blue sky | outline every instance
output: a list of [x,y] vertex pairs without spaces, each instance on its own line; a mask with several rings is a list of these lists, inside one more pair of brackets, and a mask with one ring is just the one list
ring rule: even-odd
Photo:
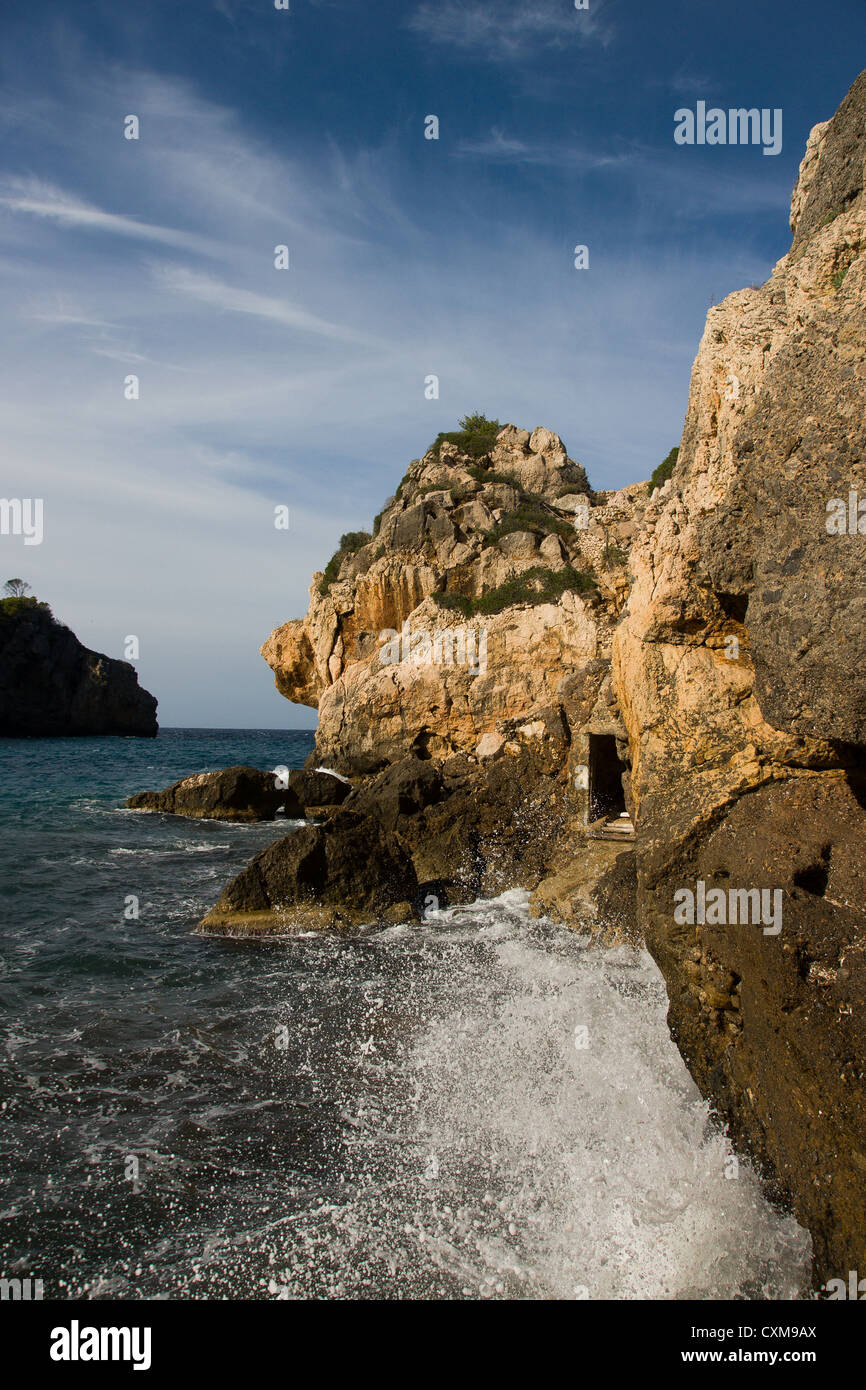
[[[305,612],[312,571],[323,568],[343,531],[368,525],[412,458],[468,410],[556,430],[599,488],[645,478],[681,435],[690,371],[710,301],[765,278],[789,246],[788,205],[809,128],[835,111],[866,56],[866,9],[860,0],[668,0],[591,0],[586,12],[566,0],[375,0],[292,0],[288,14],[265,0],[68,0],[58,7],[6,0],[0,15],[0,286],[2,305],[3,496],[45,498],[43,545],[0,536],[6,573],[22,575],[88,645],[120,657],[125,635],[140,637],[140,681],[159,698],[163,726],[312,727],[316,716],[278,697],[257,648],[276,624]],[[752,147],[677,147],[673,139],[675,109],[707,104],[783,109],[784,144],[777,158]],[[573,269],[574,245],[589,246],[590,269]],[[291,269],[274,269],[275,245],[289,245]],[[140,140],[122,138],[127,114],[140,117]],[[140,376],[140,400],[123,398],[127,374]],[[439,116],[440,140],[424,140],[425,116]],[[288,532],[273,527],[277,504],[291,509]],[[440,377],[440,400],[425,400],[424,378]]]

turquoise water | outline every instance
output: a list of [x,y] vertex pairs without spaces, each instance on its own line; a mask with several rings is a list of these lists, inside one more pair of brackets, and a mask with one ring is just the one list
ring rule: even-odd
[[[47,1298],[684,1298],[795,1296],[808,1280],[809,1238],[792,1220],[770,1209],[745,1165],[731,1182],[729,1153],[667,1034],[664,984],[645,952],[598,950],[555,923],[532,921],[522,892],[343,940],[313,935],[246,941],[196,935],[192,929],[249,857],[292,825],[235,826],[126,812],[124,797],[195,772],[242,762],[263,768],[301,766],[313,744],[306,732],[165,730],[157,738],[0,741],[0,998],[3,1008],[0,1085],[0,1275],[42,1278]],[[134,894],[140,917],[125,921],[124,904]]]

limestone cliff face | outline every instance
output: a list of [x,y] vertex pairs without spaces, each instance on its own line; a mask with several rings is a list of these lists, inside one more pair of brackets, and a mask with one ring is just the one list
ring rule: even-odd
[[[693,373],[687,418],[675,475],[651,501],[630,556],[633,585],[613,642],[613,686],[629,733],[632,808],[637,815],[640,910],[650,947],[668,980],[671,1028],[696,1079],[778,1183],[814,1236],[818,1271],[828,1278],[866,1265],[866,816],[863,809],[866,718],[864,520],[857,529],[858,499],[866,497],[866,207],[866,73],[858,79],[836,116],[813,130],[792,202],[793,246],[763,287],[736,293],[710,312]],[[783,925],[778,936],[755,926],[676,922],[674,894],[701,881],[711,888],[764,888],[782,893]]]
[[[370,776],[329,824],[255,862],[229,887],[205,922],[207,930],[268,930],[302,923],[331,927],[385,912],[414,910],[428,896],[451,903],[517,886],[536,890],[534,909],[618,938],[633,929],[633,855],[623,840],[586,846],[587,822],[605,816],[588,774],[592,738],[602,739],[613,767],[628,745],[610,679],[612,638],[627,594],[627,557],[649,497],[646,482],[614,493],[595,493],[555,433],[507,426],[487,440],[446,439],[413,464],[376,522],[376,536],[314,578],[308,615],[278,629],[261,649],[284,695],[320,709],[315,758],[351,776]],[[396,809],[385,813],[397,788]]]
[[136,670],[129,663],[94,652],[83,646],[69,629],[54,620],[47,607],[29,599],[9,599],[0,605],[0,737],[40,736],[119,735],[157,736],[156,699],[139,686]]
[[596,672],[596,695],[609,665],[613,629],[627,590],[625,561],[649,492],[645,483],[615,494],[591,494],[582,469],[568,458],[560,438],[542,427],[531,433],[507,425],[485,458],[474,459],[449,442],[410,466],[397,496],[384,507],[374,539],[342,562],[338,577],[321,593],[322,575],[315,576],[308,615],[276,630],[261,649],[284,696],[320,709],[317,756],[345,772],[373,772],[410,753],[441,758],[458,752],[485,759],[516,739],[545,740],[552,722],[565,720],[571,681],[590,667]]

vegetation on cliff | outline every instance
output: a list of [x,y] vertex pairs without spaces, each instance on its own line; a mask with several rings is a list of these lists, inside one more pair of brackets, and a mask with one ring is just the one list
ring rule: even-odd
[[502,427],[498,420],[492,420],[480,413],[464,416],[459,422],[459,430],[452,432],[440,432],[427,452],[439,458],[441,446],[444,442],[452,443],[463,453],[475,458],[481,458],[490,453],[495,445],[497,436]]
[[679,446],[671,449],[669,453],[653,472],[650,479],[650,487],[651,491],[663,485],[672,475],[679,453]]
[[319,585],[319,591],[323,596],[327,594],[331,585],[337,578],[344,560],[354,554],[373,539],[373,535],[365,531],[355,531],[342,534],[339,547],[328,562]]
[[556,534],[564,538],[570,538],[574,533],[574,524],[558,516],[539,498],[524,494],[514,509],[506,514],[494,527],[485,534],[483,541],[483,547],[494,545],[504,536],[520,532],[530,532],[541,537],[551,534]]
[[16,595],[3,598],[0,602],[0,622],[8,622],[28,613],[28,612],[41,611],[47,614],[49,618],[53,617],[50,607],[47,603],[38,601],[35,596]]
[[478,614],[491,615],[501,613],[508,607],[527,604],[532,605],[555,602],[567,591],[587,595],[596,589],[596,582],[590,573],[567,566],[558,571],[535,566],[509,579],[486,594],[473,598],[454,593],[438,592],[432,596],[441,608],[459,612],[467,617]]

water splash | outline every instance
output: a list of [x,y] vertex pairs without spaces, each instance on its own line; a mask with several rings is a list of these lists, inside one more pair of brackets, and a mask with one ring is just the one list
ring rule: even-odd
[[388,1030],[376,1025],[383,1001],[370,998],[369,1039],[358,1038],[359,1062],[367,1083],[348,1117],[357,1129],[342,1175],[347,1198],[292,1218],[284,1263],[276,1241],[271,1258],[283,1267],[269,1283],[271,1297],[358,1296],[501,1298],[791,1298],[808,1286],[810,1238],[793,1220],[770,1209],[749,1166],[735,1163],[667,1033],[663,982],[646,952],[586,949],[569,933],[548,923],[530,923],[523,894],[512,892],[493,902],[437,914],[420,931],[387,929],[374,943],[382,953],[413,943],[421,956],[433,949],[448,985],[412,973],[387,1006],[417,1020],[412,1046],[394,1049]]

